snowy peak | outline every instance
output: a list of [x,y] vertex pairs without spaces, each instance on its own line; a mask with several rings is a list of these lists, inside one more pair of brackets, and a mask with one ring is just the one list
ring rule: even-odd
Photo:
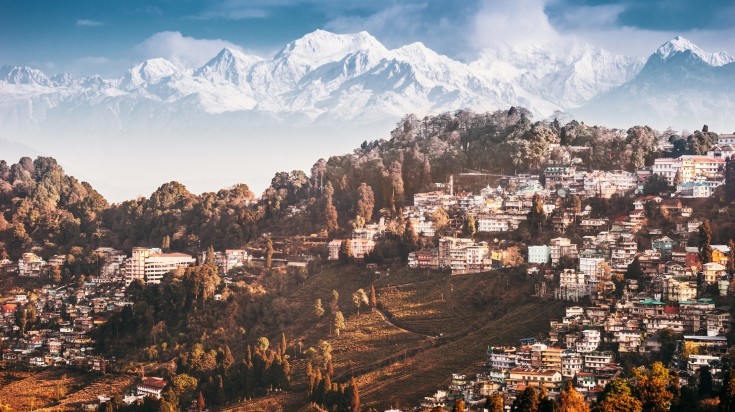
[[5,65],[0,68],[0,81],[4,81],[10,84],[23,85],[38,85],[47,87],[52,86],[52,82],[42,71],[25,66],[13,66]]
[[386,52],[388,51],[380,42],[367,32],[361,32],[354,34],[337,34],[322,30],[316,30],[286,45],[275,57],[275,59],[289,59],[293,58],[311,67],[317,67],[324,64],[341,60],[350,53],[354,53],[361,50],[376,50]]
[[120,83],[121,87],[128,90],[147,85],[154,84],[166,77],[176,73],[180,70],[172,63],[164,58],[155,58],[144,61],[138,64],[125,73]]
[[213,81],[220,79],[239,85],[241,81],[244,81],[247,75],[247,71],[254,65],[264,59],[257,56],[246,54],[237,50],[224,48],[215,57],[200,68],[195,71],[193,75],[203,77]]
[[692,42],[681,36],[677,36],[664,44],[657,49],[654,55],[665,61],[669,60],[678,55],[684,55],[689,54],[697,57],[711,66],[722,66],[730,63],[735,62],[735,57],[725,52],[712,53],[705,51]]

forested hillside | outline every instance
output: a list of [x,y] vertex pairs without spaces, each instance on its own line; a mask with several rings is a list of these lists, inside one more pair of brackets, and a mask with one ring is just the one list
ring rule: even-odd
[[[165,183],[148,198],[139,198],[111,205],[89,185],[65,174],[53,158],[23,158],[16,164],[0,163],[0,250],[14,258],[32,248],[45,256],[60,252],[83,258],[89,250],[101,246],[129,249],[136,245],[159,246],[166,240],[172,250],[196,252],[210,245],[218,249],[240,247],[264,231],[285,234],[308,234],[327,230],[331,236],[356,222],[369,221],[380,214],[395,215],[403,205],[410,204],[414,193],[432,188],[433,183],[447,181],[449,175],[471,170],[510,174],[539,171],[540,166],[550,161],[566,162],[576,158],[582,168],[633,170],[652,163],[667,142],[672,155],[705,153],[718,136],[708,130],[678,133],[668,130],[662,133],[645,126],[634,126],[627,130],[613,129],[573,121],[563,124],[558,120],[534,122],[526,109],[513,107],[509,110],[483,114],[461,111],[422,118],[410,114],[399,122],[388,140],[366,141],[352,153],[318,160],[308,174],[302,171],[278,172],[258,202],[245,184],[213,192],[194,195],[178,182]],[[289,206],[299,206],[304,213],[293,213]]]

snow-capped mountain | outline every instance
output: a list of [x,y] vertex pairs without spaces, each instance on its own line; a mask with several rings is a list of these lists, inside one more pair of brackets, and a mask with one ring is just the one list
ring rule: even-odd
[[735,57],[724,52],[714,53],[706,52],[689,41],[681,37],[677,37],[662,45],[650,56],[641,70],[631,81],[598,96],[587,104],[575,110],[576,114],[590,121],[612,124],[650,124],[692,129],[707,124],[716,130],[729,131],[733,127],[731,114],[735,108]]
[[[644,122],[660,126],[685,120],[712,117],[714,108],[735,106],[729,94],[735,58],[724,52],[710,53],[679,36],[664,44],[646,60],[617,55],[582,42],[544,44],[522,48],[502,46],[482,51],[472,62],[461,62],[437,53],[418,42],[390,50],[367,32],[340,35],[318,29],[286,45],[270,59],[225,48],[200,68],[182,68],[163,58],[149,59],[132,67],[117,79],[104,79],[98,76],[77,79],[64,72],[50,77],[39,70],[27,67],[3,66],[0,70],[0,121],[11,128],[7,135],[37,133],[73,123],[80,133],[114,127],[123,130],[143,126],[168,128],[228,112],[241,126],[257,121],[305,126],[310,124],[335,125],[345,122],[390,124],[406,112],[424,114],[468,108],[476,110],[493,110],[519,104],[542,118],[558,111],[573,112],[610,125]],[[99,112],[103,114],[90,119],[89,114]]]
[[[119,119],[130,117],[137,122],[149,122],[152,116],[141,109],[154,106],[168,118],[167,124],[175,124],[178,113],[189,118],[192,112],[207,114],[245,112],[244,117],[303,124],[354,121],[394,120],[408,111],[423,114],[467,108],[478,110],[492,110],[520,104],[543,116],[580,105],[600,93],[629,80],[642,63],[585,45],[550,52],[544,48],[486,51],[473,63],[460,62],[439,54],[417,42],[390,51],[369,33],[339,34],[318,30],[286,45],[271,58],[262,58],[231,49],[224,49],[201,67],[190,69],[182,68],[160,57],[136,64],[119,79],[103,79],[97,76],[77,80],[66,74],[59,74],[50,79],[41,71],[25,67],[3,67],[0,74],[0,120],[14,119],[9,124],[42,126],[55,112],[82,118],[93,106],[114,117],[116,127],[129,127]],[[34,107],[32,111],[17,111],[17,103]],[[97,118],[93,128],[104,128]],[[142,119],[135,119],[134,113],[141,115]]]

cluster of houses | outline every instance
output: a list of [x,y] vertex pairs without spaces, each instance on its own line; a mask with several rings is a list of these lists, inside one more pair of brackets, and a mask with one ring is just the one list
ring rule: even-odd
[[[180,267],[185,267],[194,265],[198,259],[190,255],[182,253],[165,253],[159,248],[133,247],[131,256],[127,256],[123,251],[107,247],[101,247],[95,250],[99,263],[98,271],[92,277],[96,283],[105,283],[124,282],[127,286],[135,280],[140,280],[147,284],[159,284],[164,275]],[[67,255],[54,255],[47,261],[32,252],[23,254],[19,260],[15,262],[8,259],[0,260],[0,274],[36,278],[49,278],[54,268],[62,268],[67,260]],[[236,249],[222,252],[215,252],[215,261],[221,273],[228,273],[231,269],[248,264],[252,257],[246,250]],[[199,261],[203,263],[205,256],[204,251],[199,257]]]
[[[29,292],[20,292],[0,299],[0,344],[3,362],[37,367],[60,366],[71,366],[89,370],[102,371],[105,367],[105,359],[95,352],[95,343],[90,333],[94,327],[103,324],[110,314],[133,304],[125,290],[133,281],[139,279],[145,283],[156,284],[160,282],[164,274],[182,267],[192,266],[197,262],[194,257],[180,253],[162,253],[161,249],[136,247],[129,258],[121,251],[110,248],[100,248],[95,251],[99,258],[99,270],[95,276],[87,276],[83,284],[71,283],[60,286],[47,285]],[[55,267],[61,270],[66,260],[66,256],[54,256],[47,261],[29,252],[16,262],[5,260],[0,263],[1,273],[43,279],[49,279]],[[251,258],[246,250],[228,250],[215,253],[215,261],[221,274],[226,273],[233,268],[247,264]],[[29,325],[34,324],[33,328],[23,326],[24,322]],[[205,261],[203,253],[199,261]]]
[[[729,307],[717,307],[714,297],[728,295],[732,276],[726,269],[730,249],[724,245],[711,245],[711,260],[705,264],[700,261],[700,249],[690,246],[703,221],[692,217],[692,208],[682,205],[682,199],[711,196],[714,189],[724,183],[723,171],[726,158],[734,153],[735,135],[721,135],[719,143],[707,155],[657,159],[651,169],[637,172],[577,172],[573,166],[551,166],[544,171],[544,185],[532,176],[518,177],[511,194],[507,187],[494,190],[487,188],[465,213],[476,216],[478,231],[501,232],[516,229],[530,209],[533,193],[541,196],[555,232],[562,234],[574,226],[574,237],[555,237],[545,243],[528,246],[526,257],[530,272],[543,272],[554,289],[545,296],[573,302],[586,302],[585,306],[567,306],[564,318],[551,321],[547,336],[542,342],[524,338],[517,347],[488,347],[486,365],[473,377],[454,373],[449,387],[424,398],[417,409],[424,410],[439,406],[451,408],[457,398],[480,408],[490,394],[500,393],[508,406],[527,386],[544,387],[550,397],[556,397],[568,381],[590,401],[596,400],[606,384],[623,373],[618,361],[625,354],[651,355],[662,351],[662,330],[672,331],[677,348],[668,366],[677,372],[682,386],[698,384],[699,368],[709,366],[715,384],[722,381],[722,358],[728,347],[726,334],[731,333],[733,322]],[[573,194],[584,196],[608,197],[615,193],[639,193],[643,182],[652,173],[662,176],[677,189],[676,197],[640,196],[633,200],[632,211],[622,216],[594,217],[590,207],[574,211],[566,210],[554,196]],[[448,260],[439,247],[437,251],[417,251],[409,262],[414,267],[442,266]],[[675,229],[654,227],[647,214],[654,208],[674,222]],[[417,205],[453,205],[450,196],[421,194]],[[639,278],[624,277],[635,260],[638,264]],[[468,247],[474,243],[468,239],[457,239],[458,247]],[[495,217],[492,222],[481,224],[481,220]]]
[[[95,343],[90,333],[95,327],[104,323],[109,314],[132,304],[125,292],[125,286],[111,283],[103,284],[86,281],[83,285],[71,284],[59,287],[45,286],[36,290],[32,293],[19,293],[5,299],[0,305],[0,332],[2,352],[2,360],[7,364],[16,364],[36,367],[67,366],[96,371],[105,371],[106,359],[96,353]],[[35,322],[40,326],[23,330],[24,324],[18,320],[24,316],[28,325]]]

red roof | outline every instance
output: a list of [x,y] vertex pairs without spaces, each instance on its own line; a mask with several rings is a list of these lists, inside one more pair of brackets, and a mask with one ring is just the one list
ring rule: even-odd
[[148,386],[160,389],[162,389],[167,385],[167,381],[162,378],[154,377],[146,377],[142,379],[142,384]]

